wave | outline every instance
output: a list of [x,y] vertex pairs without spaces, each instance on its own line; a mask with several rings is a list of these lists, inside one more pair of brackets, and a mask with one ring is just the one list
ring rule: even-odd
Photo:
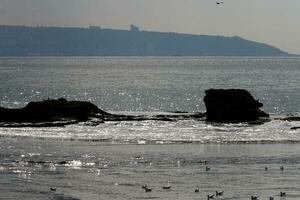
[[245,123],[231,124],[205,123],[205,121],[191,120],[191,119],[175,121],[155,121],[151,120],[145,121],[114,121],[100,124],[96,126],[89,126],[78,124],[74,124],[63,127],[24,127],[10,128],[0,127],[0,137],[11,138],[22,138],[46,140],[56,140],[75,141],[95,143],[120,144],[134,144],[145,145],[149,144],[153,145],[166,144],[185,144],[189,143],[196,144],[207,144],[211,143],[224,144],[253,144],[284,143],[300,143],[300,129],[292,129],[300,126],[300,121],[290,120],[281,120],[285,117],[272,116],[272,120],[268,122],[260,124],[249,124]]

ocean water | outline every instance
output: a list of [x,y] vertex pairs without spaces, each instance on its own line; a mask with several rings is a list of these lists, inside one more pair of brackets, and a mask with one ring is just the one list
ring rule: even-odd
[[[94,127],[82,124],[53,128],[0,128],[0,199],[162,199],[205,199],[216,190],[224,190],[224,196],[216,199],[250,199],[251,195],[258,195],[263,199],[273,196],[278,200],[280,191],[288,192],[286,199],[300,199],[300,146],[300,130],[290,130],[291,127],[300,126],[300,121],[285,121],[278,118],[292,115],[300,116],[300,58],[286,57],[259,58],[255,57],[41,57],[10,58],[2,57],[0,61],[0,106],[18,108],[30,102],[51,98],[64,98],[90,101],[104,110],[116,113],[142,113],[151,114],[172,111],[205,112],[205,107],[203,102],[204,90],[212,88],[241,88],[249,90],[255,98],[264,104],[264,111],[271,113],[271,121],[261,125],[237,124],[217,124],[194,120],[184,120],[175,122],[153,121],[107,122]],[[154,191],[147,193],[140,187],[146,183]],[[165,191],[161,187],[169,182],[172,186],[171,190]],[[208,162],[211,171],[205,171],[204,160]],[[199,193],[193,192],[197,185],[200,189]],[[50,191],[51,186],[57,191]],[[279,169],[284,165],[284,171]]]
[[0,105],[7,107],[20,107],[31,101],[57,97],[64,97],[70,99],[89,100],[105,110],[118,111],[168,111],[181,110],[193,112],[206,110],[202,101],[205,89],[216,88],[243,88],[249,90],[255,97],[263,102],[266,111],[278,114],[294,114],[300,112],[299,106],[300,102],[299,93],[300,58],[262,58],[240,57],[112,57],[63,57],[37,58],[0,58]]

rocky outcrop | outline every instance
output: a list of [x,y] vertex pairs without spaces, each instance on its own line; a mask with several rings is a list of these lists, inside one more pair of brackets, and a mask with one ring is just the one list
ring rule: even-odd
[[298,116],[288,116],[290,117],[281,118],[279,119],[286,121],[300,121],[300,117]]
[[247,90],[239,89],[211,89],[205,91],[206,95],[204,98],[204,102],[206,107],[206,120],[212,122],[246,122],[253,121],[257,120],[262,117],[269,117],[269,115],[260,109],[264,105],[253,98],[251,94]]
[[148,120],[159,121],[171,121],[188,120],[192,120],[190,119],[197,120],[201,120],[203,121],[205,117],[205,114],[203,113],[194,113],[182,112],[178,113],[173,112],[169,112],[167,113],[156,115],[114,115],[116,114],[105,115],[104,118],[105,121],[144,121]]
[[31,102],[23,108],[19,109],[9,109],[0,107],[0,122],[20,122],[18,123],[26,122],[37,123],[42,122],[63,121],[67,119],[78,121],[86,121],[89,117],[103,118],[103,115],[109,114],[99,109],[99,108],[90,102],[74,101],[68,101],[62,98],[55,100],[46,100],[39,102]]
[[269,115],[259,109],[263,106],[263,104],[254,99],[248,91],[239,89],[230,89],[226,90],[220,89],[212,89],[205,91],[206,95],[204,99],[207,111],[206,114],[200,113],[189,113],[183,112],[167,113],[156,115],[124,115],[108,113],[100,109],[95,105],[89,102],[79,101],[68,101],[62,98],[58,99],[51,99],[38,102],[31,102],[23,108],[17,109],[11,109],[0,107],[0,127],[40,127],[63,126],[83,122],[84,125],[95,126],[106,121],[140,121],[147,120],[170,121],[187,120],[191,119],[196,120],[205,120],[212,122],[236,122],[255,121],[262,117],[268,117]]
[[100,109],[95,105],[89,102],[77,101],[67,101],[65,98],[46,100],[39,102],[31,102],[23,108],[19,109],[11,109],[0,107],[0,127],[46,127],[63,126],[83,122],[84,125],[95,126],[106,121],[143,121],[147,120],[166,121],[171,121],[193,119],[201,120],[206,116],[202,113],[169,113],[157,115],[124,115],[108,113]]

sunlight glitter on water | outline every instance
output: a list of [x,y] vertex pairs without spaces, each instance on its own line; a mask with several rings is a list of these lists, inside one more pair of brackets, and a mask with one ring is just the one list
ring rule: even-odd
[[217,124],[207,123],[203,121],[184,120],[182,121],[173,122],[155,121],[136,121],[114,122],[109,122],[95,126],[73,125],[67,126],[63,128],[60,127],[54,128],[0,128],[0,135],[4,136],[15,137],[17,136],[22,137],[45,138],[90,141],[88,140],[100,141],[104,141],[116,143],[157,143],[161,142],[162,143],[186,142],[209,143],[251,142],[274,142],[299,141],[299,137],[298,137],[300,130],[290,130],[291,127],[299,125],[299,122],[291,122],[278,120],[274,120],[261,125],[233,124]]

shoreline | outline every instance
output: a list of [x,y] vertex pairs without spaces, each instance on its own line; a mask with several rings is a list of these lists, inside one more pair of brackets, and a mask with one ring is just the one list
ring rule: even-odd
[[[4,184],[0,190],[3,198],[20,199],[21,194],[25,199],[45,199],[49,198],[84,199],[94,200],[99,199],[130,199],[153,198],[170,200],[175,199],[206,199],[207,195],[219,191],[225,191],[222,198],[231,199],[247,200],[252,195],[257,195],[266,200],[269,195],[277,196],[281,191],[287,192],[287,199],[298,199],[300,196],[298,187],[299,183],[300,149],[299,144],[254,144],[250,145],[238,144],[227,145],[213,144],[205,144],[201,145],[187,144],[161,145],[158,149],[156,145],[99,145],[77,141],[53,141],[49,140],[39,141],[28,139],[2,139],[3,148],[0,169],[0,184]],[[160,188],[168,182],[173,186],[168,192]],[[146,184],[154,190],[147,194],[141,187]],[[199,194],[194,192],[194,188],[198,186],[200,190]],[[210,168],[209,172],[205,170],[205,164]],[[18,147],[14,152],[9,147]],[[56,191],[49,190],[54,187]],[[284,170],[279,169],[283,166]]]

